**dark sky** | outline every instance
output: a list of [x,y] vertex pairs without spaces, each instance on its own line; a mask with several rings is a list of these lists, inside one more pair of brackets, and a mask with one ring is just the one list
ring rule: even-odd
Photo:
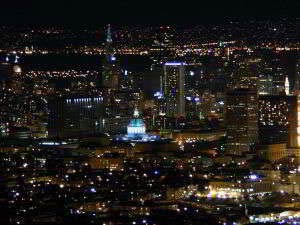
[[191,23],[195,24],[208,23],[211,21],[222,21],[224,18],[233,17],[241,18],[248,17],[269,18],[268,17],[276,18],[285,16],[296,17],[300,17],[300,0],[217,0],[172,0],[110,0],[16,0],[3,0],[0,4],[0,23],[5,24],[9,23],[14,24],[58,24],[87,25],[112,23],[125,24],[187,24]]

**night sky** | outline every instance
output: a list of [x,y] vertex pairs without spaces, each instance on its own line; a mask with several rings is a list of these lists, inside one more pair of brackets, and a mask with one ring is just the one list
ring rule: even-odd
[[1,1],[0,10],[0,23],[5,24],[59,24],[82,25],[86,24],[91,25],[111,23],[126,24],[163,24],[167,23],[172,24],[195,24],[208,23],[222,20],[229,17],[242,18],[266,18],[291,17],[300,17],[300,0],[294,0],[227,0],[220,1],[212,0],[184,0],[180,1],[160,0],[105,0],[59,0],[10,0],[8,1]]

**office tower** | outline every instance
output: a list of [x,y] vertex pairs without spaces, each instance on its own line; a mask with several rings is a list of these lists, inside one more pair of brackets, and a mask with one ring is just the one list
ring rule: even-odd
[[295,138],[297,127],[297,97],[289,95],[290,96],[282,95],[264,95],[259,97],[258,105],[259,105],[258,117],[259,129],[259,136],[260,142],[265,144],[286,143],[290,146],[295,145],[295,141],[292,140],[297,138]]
[[105,57],[103,61],[102,82],[102,86],[107,89],[108,89],[108,92],[111,92],[111,90],[115,90],[119,88],[119,79],[121,71],[120,70],[118,64],[117,59],[114,53],[114,51],[111,33],[111,29],[110,25],[108,25],[107,32],[105,48]]
[[0,87],[10,91],[11,93],[16,94],[23,94],[24,88],[24,78],[23,76],[21,67],[13,62],[18,62],[18,60],[13,60],[13,58],[8,58],[7,56],[7,60],[5,62],[1,62],[0,65]]
[[259,79],[258,74],[258,66],[262,60],[254,58],[256,59],[246,59],[239,63],[238,68],[234,73],[233,78],[234,89],[241,88],[246,88],[255,89],[257,88]]
[[143,74],[143,80],[142,89],[146,98],[148,99],[152,99],[154,94],[159,95],[160,98],[162,93],[161,90],[161,84],[160,82],[161,78],[161,74],[163,74],[163,68],[160,66],[151,65],[151,69],[149,71],[145,71]]
[[291,121],[290,138],[289,142],[289,146],[293,148],[300,148],[300,96],[298,95],[294,95],[295,101],[296,102],[294,107],[290,109],[295,113],[295,116],[293,121]]
[[295,78],[294,93],[293,93],[294,95],[297,99],[295,110],[297,114],[295,121],[293,121],[294,129],[292,130],[293,132],[290,136],[290,146],[294,148],[300,148],[300,98],[299,85],[300,67],[300,59],[298,59],[296,63],[295,74]]
[[5,130],[10,126],[24,126],[26,123],[26,118],[28,110],[29,107],[26,107],[27,100],[33,96],[26,96],[24,89],[24,82],[21,69],[19,65],[15,65],[14,61],[11,57],[7,57],[6,62],[0,62],[0,90],[1,88],[0,96],[0,102],[1,106],[0,111],[0,127],[7,127],[3,130]]
[[[128,117],[124,113],[124,108],[128,108],[128,104],[124,104],[126,103],[120,95],[122,94],[120,86],[122,86],[120,83],[121,74],[121,70],[117,59],[115,55],[115,50],[113,46],[113,43],[110,24],[107,28],[105,47],[105,56],[103,62],[102,78],[104,117],[102,121],[103,131],[110,133],[116,133],[122,128],[126,127],[128,121]],[[129,98],[128,94],[126,98]]]
[[103,125],[104,131],[110,133],[110,134],[123,133],[126,129],[126,127],[130,118],[131,118],[133,109],[134,109],[135,105],[140,105],[141,100],[142,102],[142,97],[140,93],[139,92],[121,91],[117,91],[119,92],[114,92],[114,96],[113,103],[109,108],[105,107],[106,109],[105,114],[105,118],[103,121]]
[[258,94],[261,95],[269,95],[273,93],[273,80],[272,76],[263,74],[262,73],[259,77],[258,84]]
[[165,103],[164,108],[166,115],[172,117],[176,117],[185,116],[185,86],[184,88],[185,82],[185,63],[181,62],[168,62],[164,64],[163,70],[164,68],[164,73],[161,79],[161,90],[163,94]]
[[69,96],[65,97],[56,97],[49,100],[49,108],[48,131],[49,137],[60,137],[58,138],[81,136],[92,135],[102,131],[103,115],[103,100],[102,96]]
[[294,81],[295,79],[294,84],[294,94],[297,94],[299,90],[299,86],[300,72],[300,60],[299,58],[296,62],[295,69],[295,76]]
[[288,77],[286,75],[285,82],[285,94],[288,95],[290,94],[290,86]]
[[281,94],[285,91],[286,77],[287,71],[284,64],[283,60],[277,56],[273,56],[275,57],[261,59],[259,58],[246,60],[239,64],[239,68],[234,75],[238,82],[235,83],[239,84],[234,87],[239,88],[254,88],[257,84],[258,94],[263,95],[261,94],[268,95],[277,95]]
[[227,147],[227,153],[235,155],[242,155],[243,152],[249,151],[251,146],[257,141],[258,137],[258,126],[257,107],[258,109],[257,93],[255,90],[247,89],[234,89],[236,90],[229,91],[226,96],[226,114],[227,136],[228,140]]
[[262,60],[262,64],[259,72],[265,76],[269,76],[272,77],[272,93],[269,93],[275,95],[282,94],[285,90],[285,78],[287,73],[283,59],[276,55],[275,56],[270,58]]

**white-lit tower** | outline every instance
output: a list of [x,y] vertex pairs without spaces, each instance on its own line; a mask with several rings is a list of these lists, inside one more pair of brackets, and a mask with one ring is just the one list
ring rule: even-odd
[[284,84],[285,88],[285,94],[288,95],[290,94],[290,86],[288,76],[286,76],[285,81],[285,86]]
[[163,65],[164,73],[161,80],[161,85],[164,99],[165,103],[164,110],[166,115],[172,117],[178,117],[185,116],[185,63],[181,62],[168,62]]

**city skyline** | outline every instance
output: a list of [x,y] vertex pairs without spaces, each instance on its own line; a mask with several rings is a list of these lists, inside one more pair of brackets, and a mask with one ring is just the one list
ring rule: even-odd
[[213,225],[300,224],[300,216],[300,28],[296,13],[299,8],[297,2],[272,1],[189,2],[145,2],[117,0],[113,2],[23,1],[3,2],[0,27],[0,224],[11,225],[167,225]]

